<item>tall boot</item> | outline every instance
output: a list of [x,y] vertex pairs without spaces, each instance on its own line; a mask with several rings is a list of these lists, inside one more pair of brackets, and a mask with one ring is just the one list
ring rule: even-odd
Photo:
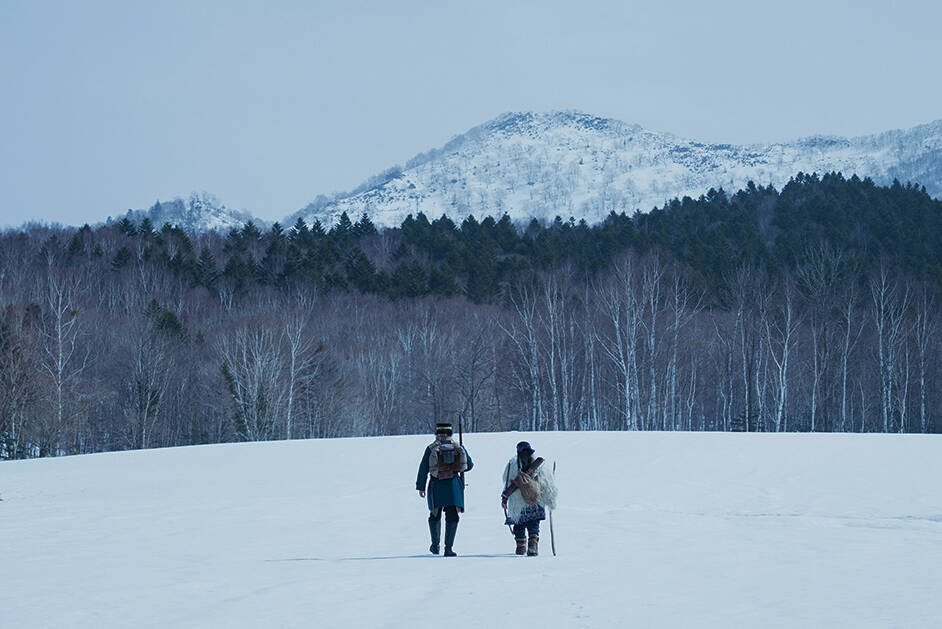
[[428,520],[431,539],[431,544],[428,550],[433,554],[439,555],[440,550],[441,520],[434,520],[430,519]]
[[539,534],[531,534],[528,539],[527,550],[526,552],[527,556],[538,556],[538,546]]
[[526,552],[527,542],[527,538],[515,538],[516,546],[515,555],[524,555]]
[[458,525],[458,521],[446,521],[445,528],[445,541],[444,556],[449,557],[453,557],[458,555],[453,550],[454,541]]

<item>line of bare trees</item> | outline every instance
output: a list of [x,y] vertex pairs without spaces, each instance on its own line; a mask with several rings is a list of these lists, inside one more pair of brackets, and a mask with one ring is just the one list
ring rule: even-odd
[[745,266],[729,277],[724,295],[703,294],[683,267],[656,253],[622,255],[612,268],[591,278],[563,268],[507,286],[501,304],[473,304],[462,298],[398,300],[356,293],[319,294],[309,286],[265,287],[240,294],[224,282],[211,289],[182,282],[143,259],[115,271],[90,264],[69,264],[59,255],[36,256],[39,239],[6,237],[0,255],[0,457],[16,458],[229,441],[414,433],[461,415],[467,430],[677,430],[938,432],[942,429],[938,288],[895,273],[887,262],[868,276],[851,267],[838,250],[811,248],[799,268],[775,277]]

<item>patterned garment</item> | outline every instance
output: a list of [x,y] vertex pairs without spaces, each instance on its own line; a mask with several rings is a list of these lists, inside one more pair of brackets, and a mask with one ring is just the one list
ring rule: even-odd
[[513,524],[522,524],[533,521],[546,520],[545,508],[539,504],[534,504],[532,505],[525,505],[518,518]]

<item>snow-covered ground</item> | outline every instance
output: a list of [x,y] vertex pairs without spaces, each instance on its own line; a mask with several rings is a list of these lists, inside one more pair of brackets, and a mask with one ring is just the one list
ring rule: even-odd
[[[934,436],[658,433],[467,434],[464,440],[475,462],[455,548],[461,557],[448,559],[427,554],[426,508],[414,489],[415,474],[427,436],[258,443],[167,449],[0,463],[0,627],[514,627],[849,627],[942,627],[942,438]],[[529,438],[538,454],[558,461],[559,509],[554,515],[558,556],[552,557],[546,525],[539,558],[517,557],[499,505],[500,473],[519,439]]]

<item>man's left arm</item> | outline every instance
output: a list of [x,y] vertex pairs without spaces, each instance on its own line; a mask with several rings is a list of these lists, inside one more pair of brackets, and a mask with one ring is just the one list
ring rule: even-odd
[[428,473],[429,473],[429,456],[430,448],[427,447],[424,453],[418,470],[416,482],[416,490],[421,492],[425,491]]

